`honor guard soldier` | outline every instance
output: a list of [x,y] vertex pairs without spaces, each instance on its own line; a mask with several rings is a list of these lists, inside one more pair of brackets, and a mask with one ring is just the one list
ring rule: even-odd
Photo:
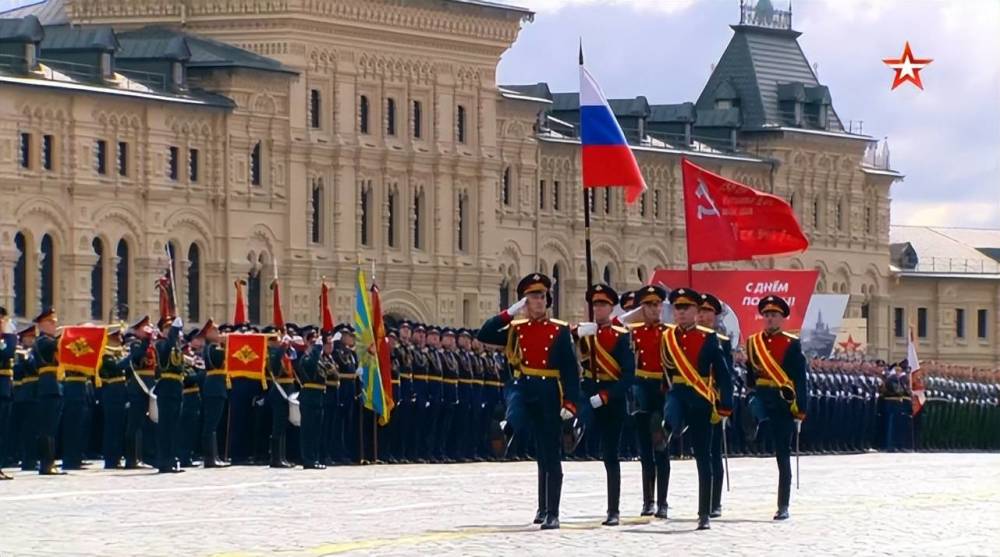
[[155,444],[155,431],[146,416],[149,405],[149,394],[155,383],[156,363],[156,352],[152,345],[153,336],[157,333],[150,325],[148,316],[144,316],[133,324],[131,328],[133,339],[128,348],[129,358],[132,364],[127,376],[128,406],[126,418],[125,453],[125,469],[140,469],[144,454],[143,447],[144,441],[150,444],[151,449]]
[[[643,505],[640,516],[654,516],[665,519],[668,515],[667,496],[670,471],[670,465],[667,450],[667,441],[662,435],[662,415],[666,385],[663,339],[663,333],[669,326],[661,321],[662,305],[667,296],[666,290],[659,285],[647,285],[636,291],[635,300],[639,310],[637,316],[642,321],[630,324],[637,360],[634,383],[632,387],[633,407],[630,411],[634,416],[642,473]],[[654,511],[653,500],[654,489],[656,496],[656,506]]]
[[619,448],[623,425],[626,417],[626,396],[635,376],[635,358],[629,329],[612,323],[612,310],[619,300],[617,293],[607,284],[597,284],[588,289],[586,296],[587,303],[591,306],[595,323],[581,323],[577,326],[584,378],[584,390],[594,411],[607,480],[607,518],[602,524],[608,526],[617,526],[621,520],[619,507],[621,482]]
[[201,445],[204,468],[224,467],[229,465],[219,458],[218,430],[231,386],[229,377],[225,369],[225,351],[222,346],[221,327],[216,327],[213,320],[209,319],[200,329],[200,336],[204,338],[204,351],[205,377],[201,387],[202,409]]
[[563,476],[561,462],[561,421],[574,419],[579,391],[579,365],[568,326],[565,322],[548,318],[548,307],[552,305],[551,278],[535,272],[523,278],[516,289],[520,300],[498,315],[490,319],[481,327],[478,337],[483,342],[504,346],[515,377],[511,387],[507,419],[516,433],[529,432],[535,440],[538,469],[539,508],[534,521],[544,529],[559,529],[559,508]]
[[806,362],[798,337],[783,331],[782,326],[790,312],[787,302],[778,296],[770,295],[760,300],[757,311],[764,317],[765,327],[763,331],[750,336],[747,341],[748,380],[754,391],[750,406],[757,420],[770,431],[773,442],[779,471],[778,510],[774,516],[775,520],[787,520],[792,476],[790,453],[791,441],[796,425],[806,418],[804,408],[799,408],[799,401],[807,401],[808,389],[806,374]]
[[455,463],[457,429],[461,428],[460,418],[459,381],[460,377],[459,358],[456,346],[456,335],[454,329],[445,327],[442,331],[441,339],[440,358],[442,365],[442,395],[437,430],[437,453],[443,463]]
[[185,345],[183,350],[184,364],[183,397],[182,411],[179,423],[179,433],[177,438],[180,467],[185,468],[194,466],[194,452],[200,436],[199,423],[201,419],[201,410],[202,406],[201,389],[206,373],[206,365],[203,357],[204,351],[204,339],[198,328],[193,328],[184,337]]
[[412,461],[419,463],[427,463],[430,457],[426,438],[431,416],[431,409],[429,399],[430,388],[428,375],[429,353],[426,343],[426,326],[421,323],[416,323],[413,328],[413,343],[411,347],[411,353],[413,372],[414,398],[415,409],[414,414],[416,418],[412,430]]
[[6,308],[0,307],[0,354],[0,480],[8,480],[13,479],[2,471],[3,464],[9,453],[9,435],[8,435],[13,396],[13,365],[17,348],[17,337],[15,325],[8,317]]
[[[344,434],[342,427],[340,413],[341,407],[340,390],[341,382],[333,351],[320,353],[318,365],[324,368],[326,389],[323,398],[323,422],[321,435],[320,460],[324,465],[329,466],[346,461],[344,449]],[[321,331],[325,338],[334,335],[334,330]]]
[[309,331],[304,333],[307,343],[312,343],[307,355],[302,359],[297,371],[302,387],[302,391],[299,398],[301,412],[300,443],[303,469],[326,469],[321,460],[321,441],[327,374],[330,366],[321,362],[322,355],[331,356],[334,350],[333,334]]
[[732,406],[732,389],[730,372],[714,329],[697,326],[696,321],[701,295],[691,289],[679,288],[670,292],[669,301],[673,307],[676,324],[663,333],[667,361],[668,379],[671,386],[666,396],[664,421],[668,442],[671,434],[680,436],[687,429],[695,457],[698,475],[698,530],[710,529],[710,509],[712,497],[712,468],[710,458],[710,448],[713,425],[721,421],[721,417],[730,415]]
[[333,355],[340,382],[339,388],[340,404],[338,410],[340,438],[345,451],[341,454],[341,463],[359,462],[362,457],[360,445],[362,440],[359,434],[359,426],[361,417],[360,408],[360,383],[357,376],[358,358],[354,350],[355,341],[353,328],[346,324],[341,324],[335,330],[333,337]]
[[[230,374],[229,410],[227,440],[229,448],[228,454],[233,465],[249,465],[254,463],[253,457],[255,444],[254,431],[255,415],[254,404],[261,396],[266,385],[266,381],[258,374],[239,371]],[[234,326],[244,332],[247,328],[247,324],[238,323]]]
[[170,321],[168,316],[160,319],[162,338],[157,341],[155,346],[157,358],[155,395],[157,399],[158,414],[157,431],[157,466],[160,473],[182,473],[177,457],[179,452],[178,443],[179,422],[183,403],[183,385],[185,376],[184,359],[181,338],[183,323],[179,316]]
[[439,450],[439,433],[442,424],[444,393],[444,368],[443,355],[440,345],[441,331],[438,327],[429,326],[426,335],[427,343],[426,347],[428,388],[427,394],[428,410],[427,419],[425,423],[425,432],[428,456],[428,460],[433,463],[439,463],[444,461],[444,457]]
[[[697,324],[701,327],[711,329],[715,331],[732,380],[733,370],[732,342],[730,338],[718,332],[719,325],[718,320],[723,310],[722,305],[718,298],[711,294],[702,292],[700,296],[697,317]],[[716,518],[721,517],[721,494],[725,472],[723,460],[723,437],[726,433],[724,427],[727,421],[724,419],[713,425],[712,438],[710,449],[710,456],[712,467],[712,503],[709,518]],[[716,390],[718,395],[718,384]],[[735,404],[730,408],[735,408]]]
[[13,430],[18,433],[16,448],[21,464],[21,471],[32,471],[38,469],[38,453],[37,384],[38,378],[34,371],[31,354],[37,335],[36,326],[32,323],[18,332],[19,347],[17,351],[14,365],[13,400]]
[[413,457],[412,439],[415,434],[415,397],[412,361],[412,326],[410,322],[405,320],[400,323],[398,331],[399,339],[393,350],[393,358],[398,361],[400,373],[400,395],[394,412],[398,412],[397,431],[398,444],[397,442],[396,459],[403,463],[408,463]]
[[124,441],[128,395],[125,376],[132,367],[132,362],[126,353],[122,343],[123,331],[118,326],[108,330],[108,340],[99,371],[102,386],[100,390],[103,426],[102,443],[105,469],[114,469],[121,468],[121,462],[124,455],[123,439]]
[[64,473],[55,469],[55,437],[59,424],[62,406],[62,389],[57,350],[57,319],[55,311],[50,308],[43,311],[33,320],[39,332],[31,353],[34,369],[34,374],[37,378],[38,421],[39,473],[43,475],[56,475]]
[[264,328],[264,334],[274,334],[268,340],[268,348],[267,375],[269,386],[266,396],[271,413],[271,429],[269,453],[269,467],[274,468],[289,468],[294,467],[286,459],[286,436],[289,425],[289,407],[288,396],[295,392],[295,376],[289,351],[295,350],[291,347],[291,337],[287,335],[278,336],[279,329],[272,327]]
[[[386,335],[390,354],[390,376],[392,399],[394,403],[393,414],[400,412],[400,408],[402,363],[399,357],[399,333],[397,328],[389,328]],[[401,429],[400,419],[393,419],[383,426],[379,426],[379,438],[384,438],[384,442],[380,444],[382,448],[382,460],[390,464],[398,463],[400,459],[401,439],[400,433]]]

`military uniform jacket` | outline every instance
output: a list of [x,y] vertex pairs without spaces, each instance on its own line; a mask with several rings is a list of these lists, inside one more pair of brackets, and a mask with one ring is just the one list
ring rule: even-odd
[[[731,410],[733,406],[733,396],[731,372],[720,346],[718,337],[714,330],[699,326],[686,330],[678,326],[671,326],[663,334],[666,340],[667,335],[672,335],[686,359],[702,379],[703,383],[713,390],[717,398],[716,403],[717,408]],[[691,385],[682,373],[680,367],[683,363],[675,361],[669,349],[664,351],[667,372],[674,389],[685,387],[698,391],[697,386]]]
[[[803,406],[808,399],[808,383],[806,375],[806,362],[798,337],[782,330],[772,335],[765,332],[757,333],[763,336],[764,343],[770,356],[779,364],[793,383],[796,400],[802,402]],[[768,375],[762,368],[761,359],[762,355],[756,354],[753,348],[753,336],[747,342],[747,355],[748,381],[754,388],[763,387],[775,387],[764,383],[768,380]]]
[[459,366],[459,354],[457,350],[441,350],[442,373],[442,401],[446,404],[459,404],[459,381],[461,377]]
[[662,334],[670,326],[660,322],[654,323],[635,323],[630,326],[635,349],[636,363],[635,377],[638,384],[641,380],[659,382],[665,381],[665,375],[666,371],[663,339]]
[[202,384],[201,393],[203,397],[222,398],[227,398],[228,393],[229,383],[225,369],[225,352],[221,345],[217,343],[205,343],[204,350],[205,377]]
[[[300,364],[295,369],[300,381],[303,385],[304,391],[315,390],[325,390],[327,375],[327,370],[325,366],[320,365],[320,359],[323,354],[323,347],[320,345],[313,345],[304,357],[300,360]],[[306,396],[304,392],[302,396]]]
[[130,369],[132,364],[123,347],[112,347],[108,346],[103,356],[99,374],[102,381],[102,401],[124,403],[127,397],[126,376]]
[[506,346],[507,358],[514,372],[515,379],[521,376],[537,376],[559,378],[562,389],[564,403],[574,408],[580,394],[579,364],[569,328],[565,322],[547,318],[513,320],[506,311],[486,321],[479,331],[478,337],[480,341],[489,344]]
[[584,377],[593,388],[591,393],[599,395],[605,404],[613,400],[623,400],[635,377],[636,358],[632,346],[632,338],[628,328],[610,324],[598,327],[596,335],[580,339],[579,344]]
[[[17,338],[16,334],[11,333],[9,334],[4,334],[0,340],[0,400],[7,400],[12,398],[13,394],[13,364],[17,348]],[[5,432],[0,432],[1,437]]]
[[289,359],[285,348],[281,347],[268,347],[267,379],[272,389],[275,379],[287,396],[296,391],[295,376],[293,368],[293,361]]
[[155,394],[159,397],[167,397],[182,398],[183,384],[186,373],[184,363],[183,352],[180,345],[180,339],[181,327],[170,327],[167,337],[157,341],[155,346],[157,359],[156,376],[157,381]]
[[[155,381],[155,373],[157,357],[155,347],[151,346],[150,339],[143,339],[132,343],[129,347],[129,358],[133,369],[139,376],[147,388],[151,388]],[[127,375],[128,391],[133,395],[143,394],[143,391],[136,381],[135,375],[130,371]]]
[[443,401],[443,387],[444,383],[443,370],[443,364],[441,356],[441,350],[429,347],[425,347],[423,350],[426,356],[428,384],[427,385],[427,400],[433,403],[438,403]]
[[412,361],[410,346],[401,342],[393,349],[392,355],[394,360],[398,363],[400,383],[400,398],[399,402],[404,403],[412,401],[415,395],[414,391]]
[[36,392],[38,397],[62,397],[62,388],[58,376],[57,343],[56,338],[43,333],[38,335],[32,350],[32,358],[35,374],[38,378]]
[[31,360],[31,354],[29,350],[17,350],[13,367],[13,373],[14,377],[13,386],[13,402],[23,402],[32,401],[36,398],[37,377],[34,373],[34,366]]
[[334,342],[333,355],[341,382],[340,389],[348,389],[352,394],[356,395],[360,392],[358,390],[357,372],[358,360],[355,352],[340,341]]

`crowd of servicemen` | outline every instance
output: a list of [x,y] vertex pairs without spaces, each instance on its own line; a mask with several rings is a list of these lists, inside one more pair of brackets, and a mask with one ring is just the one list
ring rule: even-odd
[[[507,424],[512,393],[525,357],[519,353],[513,363],[509,334],[491,337],[481,331],[401,321],[389,329],[394,407],[389,423],[382,426],[363,404],[353,329],[344,323],[330,330],[288,323],[282,328],[208,323],[185,331],[179,318],[164,317],[155,326],[146,315],[127,327],[112,327],[98,378],[60,369],[56,360],[58,321],[54,310],[48,308],[20,330],[0,307],[0,465],[51,474],[87,467],[87,461],[102,458],[105,469],[154,467],[166,474],[199,464],[206,467],[258,464],[289,468],[291,460],[308,469],[351,463],[443,463],[491,460],[545,459],[531,433],[512,437]],[[921,365],[927,402],[914,417],[908,365],[872,361],[812,359],[805,368],[806,381],[798,402],[802,416],[799,445],[803,453],[853,452],[871,450],[997,450],[1000,446],[1000,388],[997,371],[928,363]],[[635,384],[618,388],[630,406],[613,442],[601,433],[607,428],[579,428],[576,447],[560,447],[560,458],[644,461],[644,514],[653,514],[650,503],[657,477],[665,484],[664,459],[689,455],[696,449],[686,430],[659,442],[663,451],[650,451],[650,425],[637,408],[645,398],[663,396],[661,385],[644,394],[640,331],[651,323],[627,323],[615,317],[617,334],[630,337]],[[727,428],[711,442],[716,461],[722,444],[729,455],[769,455],[776,451],[772,436],[760,434],[760,413],[752,410],[756,382],[748,374],[747,350],[729,345],[728,382],[733,390]],[[231,332],[261,332],[269,335],[267,370],[263,376],[228,374],[223,370],[224,336]],[[581,336],[573,326],[571,332],[584,393],[600,383]],[[642,290],[619,295],[606,286],[626,318],[642,309]],[[693,303],[717,316],[722,308],[711,294]],[[289,395],[301,409],[301,428],[289,425]],[[157,424],[148,417],[150,391],[157,395]],[[675,294],[657,287],[650,289],[662,303]],[[618,445],[609,458],[606,445]],[[588,290],[589,304],[599,292]],[[711,510],[717,510],[719,487]],[[663,498],[657,489],[657,512]]]

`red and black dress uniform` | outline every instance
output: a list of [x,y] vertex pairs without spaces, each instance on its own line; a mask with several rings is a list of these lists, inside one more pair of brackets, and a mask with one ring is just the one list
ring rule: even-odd
[[[516,433],[529,433],[535,441],[538,470],[539,507],[535,522],[544,514],[542,529],[557,528],[563,476],[561,464],[561,410],[565,409],[575,415],[579,393],[579,364],[568,325],[564,322],[544,317],[537,319],[515,319],[505,311],[486,321],[479,331],[478,338],[481,342],[505,346],[514,377],[508,398],[507,421]],[[544,275],[537,273],[523,278],[517,286],[518,297],[537,292],[544,292],[551,306],[551,279]]]
[[[37,402],[39,461],[39,474],[44,475],[52,475],[61,473],[55,468],[55,437],[58,430],[62,408],[63,388],[61,384],[57,348],[57,339],[39,330],[31,355],[34,374],[37,378],[36,396]],[[45,309],[34,320],[36,325],[44,321],[57,319],[53,309]]]
[[[780,330],[760,332],[750,336],[747,341],[748,384],[752,387],[750,410],[763,428],[770,431],[774,444],[779,473],[778,510],[774,518],[780,520],[787,519],[792,475],[790,458],[791,454],[791,442],[796,420],[805,420],[805,405],[808,398],[807,365],[798,337]],[[758,304],[759,314],[776,311],[787,317],[790,313],[788,303],[780,297],[771,295],[764,298]],[[799,407],[800,400],[803,406]]]
[[[157,466],[160,473],[174,473],[183,472],[178,463],[179,447],[179,425],[183,402],[183,385],[186,374],[181,343],[182,337],[182,328],[178,317],[169,327],[165,336],[156,342],[155,347],[157,358],[155,394],[157,398],[158,413],[157,432]],[[161,318],[161,330],[167,325],[165,318]]]
[[[632,388],[634,423],[642,471],[642,487],[643,499],[642,516],[655,515],[659,518],[667,518],[667,494],[670,472],[666,440],[660,435],[666,388],[663,339],[662,335],[669,325],[658,321],[648,323],[634,323],[630,325],[636,358],[635,379]],[[666,290],[658,285],[647,285],[636,291],[635,300],[637,305],[655,300],[664,301],[667,296]],[[653,500],[654,490],[656,495],[656,506],[654,511]]]
[[[723,428],[724,420],[713,425],[712,438],[710,449],[710,456],[712,468],[712,502],[710,514],[710,518],[717,518],[721,516],[721,495],[724,477],[723,454],[723,435],[727,435]],[[733,406],[734,412],[737,407],[735,398],[736,392],[736,379],[733,362],[732,347],[732,342],[730,338],[717,331],[715,332],[728,367],[733,386],[734,398]],[[722,312],[722,304],[714,295],[702,292],[701,295],[699,308],[713,311],[718,317]]]
[[[583,391],[589,397],[599,396],[600,404],[594,411],[595,420],[600,441],[602,459],[606,470],[608,503],[606,525],[617,525],[619,521],[619,510],[621,481],[619,448],[623,426],[626,416],[626,398],[635,376],[635,356],[629,329],[616,324],[599,325],[596,335],[580,338],[581,363],[583,370]],[[618,295],[609,285],[599,284],[591,287],[586,294],[588,305],[602,300],[613,306],[618,303]]]
[[[694,452],[698,474],[698,529],[708,529],[712,492],[712,471],[709,448],[711,444],[712,426],[721,420],[721,415],[730,415],[732,406],[732,388],[730,372],[715,332],[711,329],[694,325],[688,329],[676,324],[663,333],[668,373],[671,387],[667,394],[664,412],[664,425],[669,434],[681,435],[686,429]],[[698,306],[701,295],[689,289],[680,288],[671,292],[669,300],[674,307],[686,305]]]

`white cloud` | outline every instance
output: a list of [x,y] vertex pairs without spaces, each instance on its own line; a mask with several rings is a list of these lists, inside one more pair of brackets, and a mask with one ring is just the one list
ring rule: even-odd
[[977,228],[1000,228],[1000,198],[991,202],[987,201],[959,202],[924,201],[894,201],[892,205],[892,224],[903,225],[950,225]]

